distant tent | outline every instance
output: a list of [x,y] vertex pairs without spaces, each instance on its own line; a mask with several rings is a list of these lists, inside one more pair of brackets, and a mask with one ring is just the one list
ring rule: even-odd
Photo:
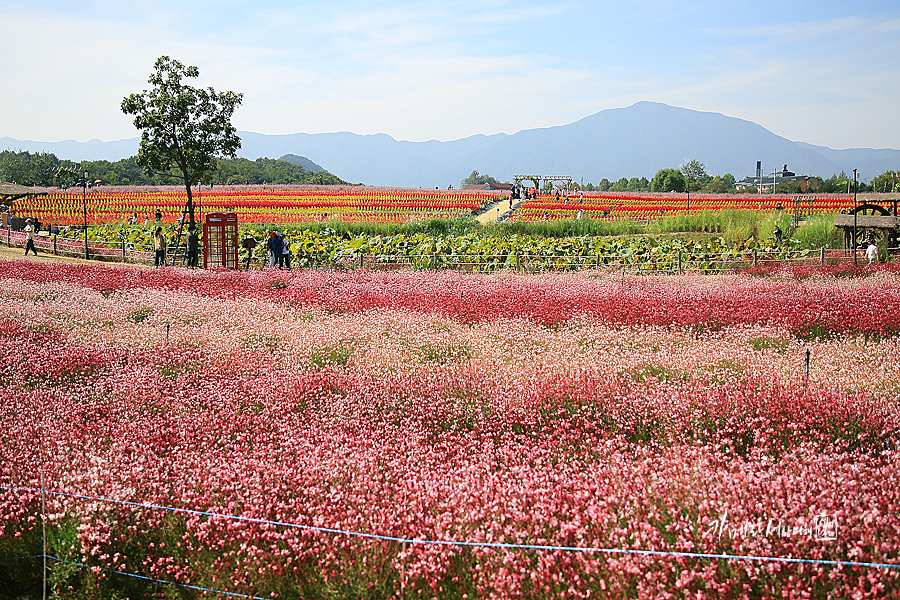
[[30,196],[43,195],[49,194],[44,189],[27,187],[11,183],[0,181],[0,202],[7,204],[19,198]]

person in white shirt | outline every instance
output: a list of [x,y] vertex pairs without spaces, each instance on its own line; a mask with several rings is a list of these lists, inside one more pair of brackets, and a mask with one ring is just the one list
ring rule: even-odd
[[30,248],[33,252],[36,257],[37,253],[34,243],[35,227],[31,218],[26,220],[26,225],[24,229],[26,236],[25,256],[27,256]]
[[878,249],[874,242],[870,241],[865,253],[868,260],[869,264],[871,264],[878,261]]

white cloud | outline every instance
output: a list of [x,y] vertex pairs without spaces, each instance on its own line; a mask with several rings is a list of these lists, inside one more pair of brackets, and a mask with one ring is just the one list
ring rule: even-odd
[[[269,1],[216,0],[203,3],[111,2],[30,9],[0,0],[0,21],[4,22],[6,54],[0,64],[0,134],[23,139],[119,139],[138,135],[129,118],[118,109],[123,96],[143,90],[155,60],[164,53],[201,69],[200,85],[245,93],[244,104],[234,115],[240,129],[269,133],[341,131],[388,134],[401,140],[454,139],[478,133],[508,132],[568,123],[604,109],[650,100],[753,120],[782,136],[833,146],[898,146],[900,123],[895,107],[900,91],[900,68],[894,58],[900,50],[900,20],[866,15],[805,21],[795,18],[733,29],[700,20],[713,4],[687,6],[670,0],[621,8],[573,3],[524,5],[503,0],[338,4],[317,6]],[[685,24],[684,46],[674,44]]]

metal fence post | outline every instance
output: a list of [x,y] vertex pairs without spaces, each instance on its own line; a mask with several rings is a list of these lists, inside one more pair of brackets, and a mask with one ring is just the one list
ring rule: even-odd
[[680,248],[678,251],[678,256],[677,261],[679,275],[683,273],[682,256],[682,251]]
[[58,254],[57,243],[57,238],[58,234],[54,232],[53,237],[53,254],[56,255]]
[[820,262],[821,266],[825,266],[825,248],[823,245],[820,249]]
[[758,256],[757,249],[753,247],[753,265],[754,267],[758,266]]

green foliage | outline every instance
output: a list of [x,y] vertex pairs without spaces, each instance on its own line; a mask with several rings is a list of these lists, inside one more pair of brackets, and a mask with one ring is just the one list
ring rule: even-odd
[[838,175],[833,175],[827,179],[824,178],[816,190],[819,193],[847,193],[851,191],[850,178],[843,171]]
[[643,233],[644,227],[630,220],[613,221],[586,219],[558,219],[550,221],[510,221],[499,223],[489,223],[483,226],[482,230],[486,235],[509,236],[519,236],[561,238],[589,236],[616,236]]
[[610,186],[609,190],[615,192],[621,192],[628,191],[628,179],[623,177]]
[[314,368],[321,369],[331,366],[339,365],[343,366],[348,364],[353,354],[353,348],[350,346],[343,345],[335,347],[323,347],[310,354],[310,363]]
[[783,353],[788,349],[790,342],[789,340],[782,338],[761,337],[749,340],[749,344],[757,351],[771,349],[779,353]]
[[678,169],[666,168],[658,171],[651,182],[651,190],[655,192],[682,192],[686,190],[686,181],[683,175]]
[[[103,185],[136,186],[170,185],[180,179],[180,175],[172,170],[159,173],[144,170],[136,161],[136,156],[112,162],[104,160],[76,163],[47,154],[40,160],[34,160],[34,155],[4,151],[0,155],[0,179],[27,185],[66,187],[73,184],[76,176],[64,170],[54,175],[51,165],[73,168],[83,165],[92,181],[100,181]],[[206,185],[243,184],[259,185],[264,184],[282,185],[291,184],[324,185],[350,185],[346,182],[324,170],[318,171],[306,169],[302,165],[279,159],[259,158],[253,161],[241,158],[217,158],[216,170],[205,175],[201,182]]]
[[28,152],[5,150],[0,152],[0,180],[19,184],[25,186],[39,186],[48,187],[54,185],[54,168],[59,166],[60,162],[54,154],[41,152],[32,154]]
[[473,170],[472,173],[461,181],[461,186],[464,187],[468,185],[495,184],[500,182],[492,176],[485,174],[480,174],[477,170]]
[[774,240],[774,231],[776,224],[782,232],[783,238],[787,238],[791,223],[791,216],[783,211],[778,211],[764,215],[758,223],[756,237],[759,240]]
[[873,179],[872,186],[872,191],[879,193],[888,193],[897,191],[900,187],[900,172],[896,171],[887,171]]
[[325,170],[320,166],[306,157],[288,153],[281,156],[278,160],[284,161],[293,164],[302,166],[306,170],[314,172],[317,172]]
[[154,89],[126,97],[121,104],[122,112],[134,116],[134,126],[142,131],[140,147],[136,161],[140,166],[157,171],[176,169],[180,173],[187,192],[190,224],[195,223],[191,186],[197,184],[204,175],[217,169],[217,156],[235,157],[242,143],[229,119],[241,103],[243,95],[229,91],[218,93],[213,88],[199,89],[182,83],[183,78],[197,78],[200,70],[194,66],[187,66],[164,55],[155,62],[155,70],[148,80]]
[[681,172],[684,178],[687,191],[697,191],[709,182],[709,177],[706,172],[704,164],[696,159],[692,159],[681,167]]
[[422,354],[422,360],[425,362],[435,362],[440,364],[444,364],[452,362],[461,362],[470,359],[472,355],[472,351],[470,347],[464,344],[458,345],[440,346],[429,344],[420,347],[419,349]]
[[707,178],[705,185],[699,190],[702,193],[732,193],[738,191],[734,188],[735,182],[734,176],[730,174],[726,174],[725,176],[716,176],[711,178]]
[[725,210],[709,210],[690,213],[680,213],[648,223],[647,232],[657,234],[690,232],[717,233],[726,234],[726,238],[732,241],[743,241],[757,237],[756,221],[758,217],[756,213],[751,211]]
[[129,321],[133,323],[138,324],[142,322],[148,318],[153,314],[154,310],[149,307],[143,307],[145,308],[138,309],[129,314],[126,318]]
[[206,178],[206,183],[219,184],[270,184],[274,185],[297,184],[324,185],[348,185],[345,181],[325,171],[316,171],[308,170],[300,164],[280,159],[259,158],[254,161],[242,158],[228,160],[224,159],[219,159],[217,171]]
[[[803,246],[808,248],[827,247],[840,247],[843,243],[841,231],[834,226],[835,214],[818,214],[807,218],[793,233],[793,238],[800,241]],[[782,228],[784,232],[787,229]]]

